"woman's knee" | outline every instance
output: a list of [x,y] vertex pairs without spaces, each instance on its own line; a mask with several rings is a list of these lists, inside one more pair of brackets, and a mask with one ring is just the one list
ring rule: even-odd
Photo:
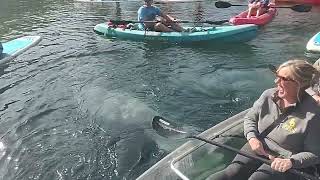
[[277,180],[285,180],[285,173],[283,173],[273,170],[269,165],[263,164],[263,165],[259,167],[256,171],[252,173],[248,180],[268,180],[272,179]]
[[155,24],[154,27],[156,29],[161,29],[164,25],[160,22],[159,22]]
[[248,176],[248,171],[247,167],[243,164],[238,162],[233,162],[222,171],[218,173],[219,180],[225,180],[223,179],[234,180],[239,180],[243,179],[246,180]]

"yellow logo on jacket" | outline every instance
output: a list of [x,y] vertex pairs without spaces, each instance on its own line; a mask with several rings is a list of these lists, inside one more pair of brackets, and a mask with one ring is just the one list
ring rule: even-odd
[[282,126],[282,128],[292,133],[294,133],[296,130],[296,122],[295,118],[291,118],[287,120]]

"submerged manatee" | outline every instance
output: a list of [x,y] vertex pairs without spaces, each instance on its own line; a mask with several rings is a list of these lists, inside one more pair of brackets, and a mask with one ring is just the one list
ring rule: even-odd
[[93,124],[97,126],[109,136],[111,140],[116,140],[114,143],[117,165],[115,170],[119,177],[126,177],[130,179],[133,177],[128,177],[131,173],[136,168],[140,161],[144,161],[158,150],[158,146],[150,136],[151,128],[151,120],[156,113],[145,104],[137,99],[132,97],[128,94],[116,92],[109,92],[98,87],[84,90],[81,94],[81,109],[89,115]]

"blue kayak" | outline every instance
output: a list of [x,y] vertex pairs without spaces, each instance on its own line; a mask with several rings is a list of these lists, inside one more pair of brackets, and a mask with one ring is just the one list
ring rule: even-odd
[[163,32],[147,31],[137,30],[119,27],[114,27],[110,26],[106,23],[102,23],[94,26],[94,31],[98,34],[113,38],[118,38],[139,41],[159,41],[173,43],[208,42],[243,42],[248,41],[256,37],[258,28],[256,25],[251,24],[232,26],[206,27],[183,27],[186,29],[192,29],[192,32]]
[[16,57],[41,41],[41,37],[39,36],[23,36],[9,41],[7,42],[2,43],[3,49],[3,51],[0,57],[0,64],[6,63],[7,62]]
[[311,52],[320,52],[320,32],[317,33],[309,40],[307,44],[306,49]]

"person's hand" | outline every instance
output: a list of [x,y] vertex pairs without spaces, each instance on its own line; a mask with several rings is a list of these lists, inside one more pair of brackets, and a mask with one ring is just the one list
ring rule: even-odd
[[280,172],[284,172],[291,168],[292,168],[293,165],[290,159],[284,158],[286,159],[280,158],[276,158],[270,155],[269,158],[272,162],[271,164],[271,168],[275,170]]
[[268,7],[275,7],[275,3],[271,2],[268,4]]
[[268,157],[269,156],[265,151],[263,147],[263,145],[259,139],[255,138],[250,138],[249,141],[248,141],[251,148],[256,154],[261,155]]

